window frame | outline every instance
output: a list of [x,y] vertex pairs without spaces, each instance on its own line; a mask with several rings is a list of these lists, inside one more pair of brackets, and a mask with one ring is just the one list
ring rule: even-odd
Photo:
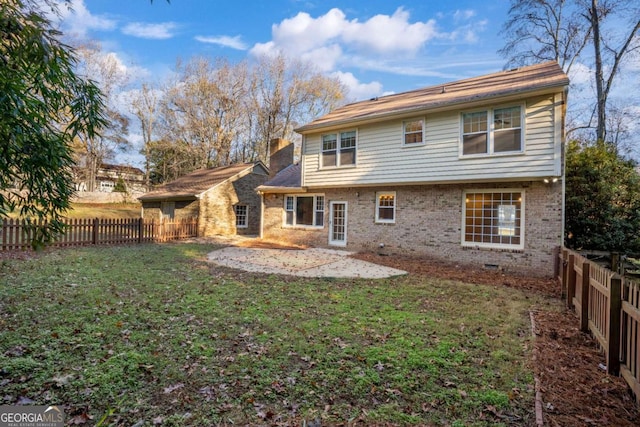
[[[303,228],[320,229],[324,228],[324,224],[326,216],[326,199],[324,195],[325,194],[317,193],[310,194],[305,193],[301,194],[284,194],[283,219],[283,227],[292,228]],[[313,211],[312,216],[312,224],[297,224],[298,204],[298,198],[312,198],[312,207]],[[289,215],[291,218],[291,223],[289,223]]]
[[[379,224],[396,224],[397,198],[396,191],[380,191],[376,192],[375,213],[375,222]],[[393,206],[390,207],[386,206],[381,206],[380,203],[381,198],[385,196],[393,196]],[[380,213],[380,209],[391,209],[392,213],[392,219],[381,218]]]
[[[238,205],[234,205],[234,212],[235,216],[236,228],[248,228],[249,206],[245,204],[236,204]],[[244,212],[243,214],[239,214],[238,212],[238,208],[244,208]],[[240,223],[241,218],[245,218],[244,219],[243,223]]]
[[[346,130],[337,130],[334,132],[325,133],[320,135],[320,162],[319,160],[320,169],[329,169],[355,167],[357,164],[358,140],[358,133],[357,129],[350,129]],[[325,149],[325,137],[331,136],[335,134],[335,148]],[[353,162],[351,163],[342,164],[342,154],[353,150]],[[334,153],[335,164],[325,165],[325,153]],[[351,137],[345,135],[353,132],[353,146],[347,146],[343,147],[343,138],[346,140]]]
[[[461,243],[463,247],[474,247],[489,248],[511,250],[524,250],[525,230],[526,194],[524,189],[520,188],[498,188],[496,189],[472,189],[463,191],[462,204],[461,239]],[[493,199],[497,202],[502,201],[505,194],[519,194],[519,211],[516,207],[514,222],[513,226],[509,226],[505,224],[501,227],[500,216],[500,208],[503,206],[518,206],[514,204],[499,204],[491,208],[493,215],[488,217],[473,217],[479,219],[483,219],[481,223],[467,224],[468,205],[470,195],[477,194],[483,194],[500,195],[500,199]],[[480,235],[499,240],[508,234],[503,234],[503,230],[508,230],[512,227],[516,231],[519,227],[519,234],[514,234],[511,236],[520,240],[516,243],[508,243],[476,241],[467,240],[467,236],[477,234],[474,232],[468,233],[468,226],[484,228],[488,227],[496,230],[496,233],[484,234],[484,229]],[[493,221],[489,225],[485,221]],[[487,209],[483,204],[482,209]]]
[[[424,117],[417,117],[402,121],[402,147],[411,147],[422,146],[426,144],[425,137],[425,129],[426,121]],[[418,122],[418,120],[421,124],[421,128],[420,131],[407,132],[407,124]],[[407,142],[407,135],[412,134],[417,134],[419,133],[422,139],[418,142]]]
[[160,212],[160,220],[164,221],[167,220],[171,221],[175,219],[175,201],[163,201],[162,203],[161,201]]
[[[486,108],[462,111],[459,118],[460,133],[459,158],[468,158],[494,156],[500,156],[519,155],[525,153],[525,138],[526,106],[523,102],[516,104],[509,104]],[[520,130],[520,150],[496,151],[495,144],[495,134],[515,130]],[[496,129],[495,123],[496,117],[495,118],[496,111],[513,109],[520,108],[520,126],[503,129]],[[465,135],[481,135],[486,135],[486,151],[481,153],[473,153],[465,154]],[[485,113],[487,130],[483,131],[475,131],[465,132],[465,116],[471,115],[480,113]]]

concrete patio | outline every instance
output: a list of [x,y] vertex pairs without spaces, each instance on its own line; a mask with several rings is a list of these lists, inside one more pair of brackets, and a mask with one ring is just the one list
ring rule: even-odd
[[305,277],[363,278],[386,278],[406,274],[405,271],[379,265],[350,257],[351,252],[346,251],[320,248],[296,249],[282,249],[230,246],[210,252],[207,259],[213,263],[223,266],[253,272],[257,272],[269,274],[281,274]]

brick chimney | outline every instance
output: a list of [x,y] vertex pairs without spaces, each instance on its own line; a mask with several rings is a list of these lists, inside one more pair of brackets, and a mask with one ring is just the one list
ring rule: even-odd
[[294,149],[294,144],[287,140],[282,138],[275,138],[270,141],[270,149],[269,164],[270,178],[273,178],[279,172],[293,163]]

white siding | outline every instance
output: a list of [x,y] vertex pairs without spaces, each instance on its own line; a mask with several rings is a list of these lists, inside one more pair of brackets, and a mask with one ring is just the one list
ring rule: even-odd
[[[539,178],[558,175],[561,159],[561,107],[562,97],[551,95],[528,100],[526,104],[524,129],[525,135],[525,148],[523,153],[462,158],[460,154],[460,110],[433,114],[425,114],[425,145],[403,146],[402,119],[358,127],[356,167],[322,169],[319,167],[321,134],[306,135],[303,159],[303,186],[309,186],[389,185],[404,183],[421,183],[487,181]],[[420,117],[414,113],[411,117]],[[348,131],[354,128],[343,128]]]

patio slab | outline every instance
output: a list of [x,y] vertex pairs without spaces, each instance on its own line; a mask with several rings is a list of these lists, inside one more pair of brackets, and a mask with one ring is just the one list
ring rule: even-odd
[[352,258],[349,251],[319,248],[297,249],[271,249],[230,246],[210,252],[207,259],[213,263],[232,268],[240,269],[251,272],[257,272],[271,274],[281,274],[305,277],[363,278],[385,278],[407,274],[405,271],[384,266]]

